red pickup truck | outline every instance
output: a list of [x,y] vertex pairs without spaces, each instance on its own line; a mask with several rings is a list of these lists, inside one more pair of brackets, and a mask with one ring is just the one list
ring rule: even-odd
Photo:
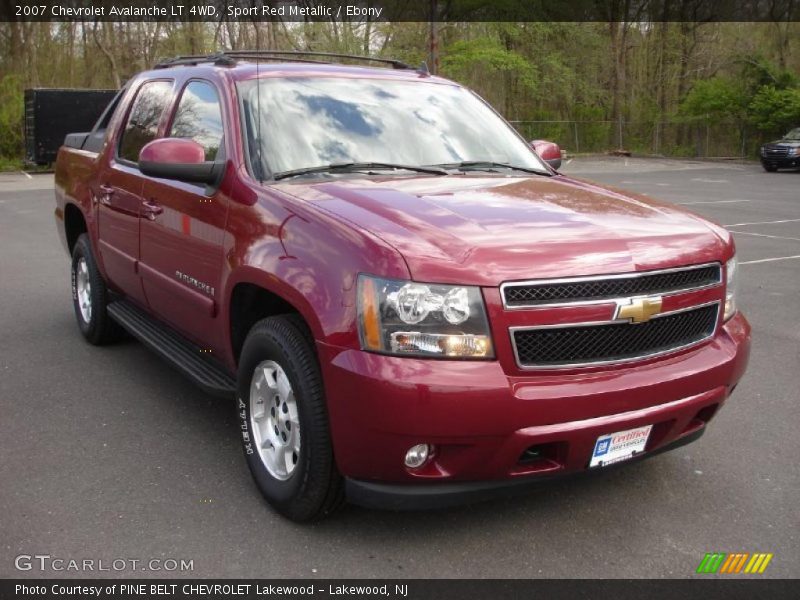
[[556,172],[484,101],[460,85],[388,59],[372,67],[322,62],[325,57],[243,52],[171,60],[131,79],[89,134],[70,134],[56,159],[57,230],[71,257],[73,302],[80,331],[94,345],[113,341],[125,329],[206,390],[235,402],[243,452],[258,488],[279,512],[299,522],[328,515],[346,499],[368,507],[423,508],[480,500],[570,473],[602,470],[698,439],[741,378],[748,360],[751,328],[736,306],[736,258],[729,232],[683,209],[642,196],[600,187]]

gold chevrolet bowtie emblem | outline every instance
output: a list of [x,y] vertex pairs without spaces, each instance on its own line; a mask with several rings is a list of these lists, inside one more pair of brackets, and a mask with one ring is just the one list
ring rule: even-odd
[[615,319],[627,319],[634,323],[643,323],[648,321],[653,316],[661,312],[662,304],[662,298],[659,296],[646,298],[636,298],[630,299],[629,303],[618,303]]

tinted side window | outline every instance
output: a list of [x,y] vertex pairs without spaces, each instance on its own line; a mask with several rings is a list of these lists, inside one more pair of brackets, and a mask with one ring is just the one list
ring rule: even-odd
[[113,115],[119,107],[120,102],[126,91],[124,87],[119,90],[103,112],[95,124],[92,130],[93,132],[106,129]]
[[210,161],[215,160],[223,137],[223,127],[220,103],[215,87],[207,82],[197,81],[191,81],[186,86],[181,97],[172,125],[169,137],[191,138],[205,149],[205,160]]
[[172,83],[167,81],[146,82],[140,89],[126,123],[119,147],[119,157],[134,162],[138,162],[138,156],[141,148],[156,137],[159,121],[171,98]]

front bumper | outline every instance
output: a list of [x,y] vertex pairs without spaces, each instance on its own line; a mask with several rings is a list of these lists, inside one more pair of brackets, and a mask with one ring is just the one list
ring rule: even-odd
[[423,485],[387,484],[362,481],[347,478],[345,482],[347,499],[352,503],[367,508],[399,510],[427,510],[444,508],[457,505],[480,502],[525,493],[538,486],[563,477],[605,473],[683,446],[696,440],[704,434],[706,428],[702,427],[691,433],[687,434],[657,449],[610,466],[577,473],[562,472],[553,474],[494,481],[441,483]]
[[763,166],[767,167],[780,169],[783,168],[800,168],[800,155],[795,155],[791,156],[771,157],[769,156],[760,158]]
[[[466,499],[484,495],[486,489],[523,486],[534,480],[586,470],[597,436],[643,425],[653,425],[644,456],[698,436],[732,391],[747,366],[750,342],[750,326],[739,313],[721,327],[714,339],[703,345],[675,355],[645,363],[620,366],[600,371],[545,374],[508,375],[498,361],[423,360],[384,356],[318,343],[325,381],[334,451],[340,472],[348,479],[348,490],[353,501],[372,506],[381,504],[398,507],[409,503],[408,497],[429,507],[448,498],[465,499],[451,490],[467,490]],[[436,454],[421,469],[407,469],[402,462],[408,447],[420,443],[433,444]],[[532,457],[526,452],[533,447],[538,453]]]

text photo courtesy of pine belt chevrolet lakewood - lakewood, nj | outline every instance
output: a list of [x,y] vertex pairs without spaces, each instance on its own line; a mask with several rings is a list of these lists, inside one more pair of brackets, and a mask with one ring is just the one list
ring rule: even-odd
[[0,597],[321,597],[463,598],[642,594],[794,597],[800,551],[795,534],[800,442],[795,434],[800,370],[800,195],[800,26],[791,0],[746,3],[697,0],[578,0],[569,3],[454,0],[446,2],[65,0],[13,3],[0,9],[0,229],[4,344],[0,359]]

